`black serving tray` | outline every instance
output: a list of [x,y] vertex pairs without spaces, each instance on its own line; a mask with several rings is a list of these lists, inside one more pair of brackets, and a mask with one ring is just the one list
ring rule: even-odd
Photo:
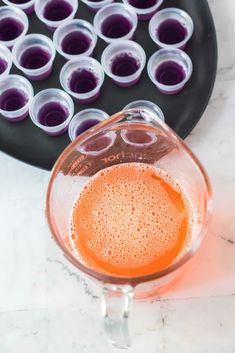
[[[125,88],[120,88],[106,76],[101,95],[97,101],[88,105],[75,104],[75,113],[88,107],[94,107],[102,109],[110,115],[119,111],[132,100],[143,99],[151,100],[160,106],[170,127],[183,138],[187,136],[197,123],[202,115],[209,101],[215,80],[217,65],[217,45],[215,29],[209,6],[206,0],[165,0],[162,7],[178,7],[183,9],[191,15],[194,22],[195,31],[186,49],[192,60],[194,68],[192,77],[182,92],[174,96],[168,96],[160,94],[148,77],[146,67],[139,83],[133,87]],[[10,123],[0,116],[0,149],[13,157],[35,166],[50,170],[59,155],[70,142],[67,134],[57,137],[50,137],[34,125],[29,118],[19,123]],[[66,60],[57,53],[52,76],[45,80],[38,82],[32,82],[36,93],[43,89],[51,87],[61,87],[59,81],[60,70]],[[137,30],[134,39],[142,45],[146,52],[147,60],[158,48],[148,35],[148,21],[139,21]],[[52,38],[52,33],[37,18],[33,13],[29,18],[29,33],[42,33]],[[76,17],[93,22],[94,14],[80,1]],[[106,44],[100,38],[95,49],[94,57],[99,60]],[[22,74],[19,70],[13,67],[11,73]],[[4,6],[1,0],[0,6]]]

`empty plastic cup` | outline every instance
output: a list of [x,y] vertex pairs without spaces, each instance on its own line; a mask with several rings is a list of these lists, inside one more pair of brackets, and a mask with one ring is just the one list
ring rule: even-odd
[[150,101],[146,100],[137,100],[132,102],[131,102],[123,108],[123,110],[134,109],[145,109],[149,111],[155,116],[159,118],[160,120],[165,121],[165,118],[163,113],[160,107],[154,103]]

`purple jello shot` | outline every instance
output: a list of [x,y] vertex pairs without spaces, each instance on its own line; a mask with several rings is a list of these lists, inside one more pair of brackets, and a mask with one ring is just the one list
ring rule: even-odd
[[176,8],[168,8],[158,12],[151,20],[149,24],[149,33],[152,39],[159,47],[164,48],[173,48],[184,49],[187,43],[191,37],[193,33],[194,29],[194,25],[192,20],[190,16],[184,11],[180,9]]
[[92,55],[94,49],[97,42],[97,35],[93,27],[89,22],[84,20],[75,19],[67,22],[59,26],[54,33],[53,40],[56,50],[63,56],[68,60],[73,59],[82,55],[88,56]]
[[12,65],[12,56],[10,50],[4,45],[0,44],[0,79],[1,79],[7,75],[8,75],[11,69]]
[[94,18],[94,27],[99,37],[103,39],[107,43],[111,43],[119,39],[132,39],[132,38],[137,27],[138,21],[137,16],[133,10],[128,6],[118,3],[107,5],[100,9],[97,13]]
[[22,10],[23,11],[27,14],[29,14],[33,12],[34,10],[34,6],[35,0],[2,0],[5,4],[10,6],[14,6]]
[[179,49],[161,49],[154,53],[149,60],[148,65],[148,74],[151,80],[159,90],[162,93],[170,95],[179,93],[184,87],[190,78],[192,73],[193,67],[192,62],[190,58],[186,53]]
[[27,33],[29,24],[28,19],[25,13],[21,10],[15,7],[9,6],[1,6],[0,9],[0,44],[2,44],[6,46],[11,50],[15,43]]
[[60,82],[64,90],[81,103],[89,103],[95,101],[99,97],[101,88],[103,84],[104,78],[104,72],[102,67],[100,63],[95,59],[86,56],[82,56],[76,59],[68,61],[63,67],[60,74]]
[[78,0],[35,0],[35,12],[37,16],[47,27],[51,32],[55,31],[57,27],[66,22],[74,18],[78,7]]
[[124,3],[128,5],[135,11],[137,15],[139,20],[148,20],[158,11],[164,0],[123,0]]
[[0,80],[0,114],[6,119],[11,122],[17,122],[25,119],[28,115],[29,106],[33,97],[34,92],[31,83],[25,78],[18,75],[9,75],[4,78]]
[[105,6],[114,2],[114,0],[81,0],[83,3],[87,5],[92,12],[96,12],[101,8]]
[[70,122],[68,132],[69,136],[72,142],[77,136],[94,126],[100,122],[108,118],[109,116],[108,114],[103,111],[99,109],[92,108],[88,108],[81,111],[74,116]]
[[128,40],[120,40],[114,42],[107,46],[103,52],[101,59],[101,62],[105,72],[114,82],[121,86],[126,87],[132,86],[138,82],[140,78],[146,62],[146,57],[145,53],[143,49],[138,43]]
[[52,73],[53,62],[55,58],[56,52],[53,42],[46,36],[41,34],[29,34],[18,41],[14,46],[12,53],[13,57],[13,61],[16,67],[24,73],[29,79],[37,81],[38,80],[42,80],[48,77]]
[[74,105],[73,101],[69,95],[65,92],[59,89],[50,88],[43,90],[36,95],[35,96],[32,101],[29,109],[30,117],[33,123],[49,135],[53,136],[57,136],[62,134],[66,132],[68,128],[69,124],[74,112]]

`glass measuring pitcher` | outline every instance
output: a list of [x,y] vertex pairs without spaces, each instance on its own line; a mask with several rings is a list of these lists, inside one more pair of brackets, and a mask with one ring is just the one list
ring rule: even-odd
[[[127,348],[131,343],[128,331],[128,317],[133,299],[147,298],[158,294],[176,278],[183,269],[188,261],[197,250],[207,230],[208,219],[212,209],[211,192],[210,184],[207,176],[199,161],[174,132],[152,112],[145,109],[130,109],[116,114],[80,135],[77,139],[66,148],[54,166],[49,184],[46,203],[46,214],[49,225],[54,238],[66,257],[76,268],[97,281],[103,288],[102,309],[104,328],[113,344],[120,348]],[[71,211],[78,194],[88,180],[98,172],[108,167],[123,163],[134,163],[132,162],[151,165],[160,168],[174,177],[183,187],[190,199],[197,216],[197,227],[184,249],[169,266],[160,271],[146,275],[132,276],[120,276],[107,274],[93,270],[81,262],[71,242],[69,224]]]

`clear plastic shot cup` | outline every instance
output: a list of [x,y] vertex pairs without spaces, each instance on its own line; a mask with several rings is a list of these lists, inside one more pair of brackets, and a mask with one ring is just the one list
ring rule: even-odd
[[97,42],[97,35],[95,31],[93,26],[87,21],[78,19],[73,19],[59,26],[54,33],[53,40],[56,49],[58,53],[59,53],[68,60],[73,59],[82,55],[91,56],[93,52]]
[[63,23],[74,18],[78,8],[78,0],[35,0],[35,12],[37,16],[47,27],[52,32]]
[[2,0],[5,4],[10,6],[14,6],[22,10],[27,14],[29,14],[33,12],[34,10],[34,6],[35,0],[20,0],[22,1],[14,0]]
[[91,108],[86,109],[82,110],[74,116],[70,122],[68,132],[69,136],[72,142],[78,136],[82,133],[99,123],[101,121],[103,121],[109,117],[109,115],[105,112],[99,109]]
[[165,121],[165,118],[163,113],[160,107],[154,103],[150,101],[146,100],[136,100],[132,102],[131,102],[123,108],[123,110],[136,109],[146,109],[151,112],[154,116],[158,117],[160,120]]
[[16,122],[20,121],[24,119],[28,116],[29,106],[33,98],[34,93],[33,88],[30,82],[25,78],[21,76],[17,75],[9,75],[4,78],[0,80],[0,114],[10,122]]
[[160,11],[153,16],[149,24],[149,34],[152,39],[159,47],[163,48],[167,48],[171,47],[173,48],[184,49],[186,45],[190,39],[193,33],[194,29],[194,25],[192,19],[189,14],[182,10],[178,8],[167,8]]
[[66,132],[70,121],[73,116],[74,112],[74,104],[72,98],[64,91],[59,89],[49,88],[42,91],[35,95],[30,105],[29,111],[32,122],[38,127],[42,130],[49,135],[53,136],[57,136],[62,134]]
[[156,143],[157,142],[157,138],[154,133],[138,130],[140,131],[137,131],[131,132],[127,130],[122,130],[120,134],[122,138],[125,143],[134,147],[140,148],[144,148],[152,145]]
[[[121,131],[121,136],[125,143],[132,146],[139,148],[142,148],[150,146],[155,143],[157,142],[157,138],[155,134],[152,134],[149,130],[149,132],[141,130],[136,130],[131,132],[125,129]],[[123,108],[123,111],[134,109],[136,112],[138,108],[141,112],[142,109],[146,110],[153,116],[161,120],[161,121],[165,121],[165,118],[163,113],[159,106],[152,102],[147,100],[138,100],[131,102]],[[136,118],[138,119],[138,114]],[[141,116],[140,114],[140,118],[141,120]]]
[[51,39],[44,35],[40,34],[29,34],[22,38],[14,45],[12,53],[14,65],[26,75],[29,79],[34,80],[42,80],[46,78],[51,74],[53,66],[53,62],[55,58],[56,52],[54,45]]
[[8,75],[11,69],[12,65],[12,55],[9,49],[4,45],[0,44],[0,79],[1,79],[7,75]]
[[73,97],[80,103],[89,103],[95,101],[99,97],[100,93],[104,80],[104,71],[100,63],[96,59],[84,56],[80,56],[82,57],[72,60],[68,61],[63,67],[60,74],[60,82],[64,90],[68,93]]
[[29,24],[27,15],[21,10],[15,7],[11,6],[0,6],[0,44],[4,44],[6,46],[10,49],[12,49],[12,48],[16,42],[26,34],[28,30]]
[[189,56],[183,51],[179,49],[161,49],[154,53],[150,58],[147,67],[149,77],[161,93],[171,95],[179,93],[184,87],[190,78],[192,74],[193,68],[192,62]]
[[87,5],[92,12],[97,12],[98,10],[106,5],[110,4],[114,2],[114,0],[102,0],[98,1],[92,0],[94,1],[90,0],[82,0],[80,1]]
[[139,20],[148,20],[158,11],[164,0],[123,0],[124,4],[126,4],[130,6],[135,12],[137,15]]
[[[94,139],[88,140],[87,143],[82,145],[78,147],[78,151],[83,154],[87,156],[96,156],[103,155],[106,153],[105,152],[109,151],[112,146],[113,146],[115,142],[117,137],[117,133],[114,131],[109,131],[99,136],[98,136]],[[88,130],[93,132],[93,129]]]
[[94,26],[97,33],[99,37],[103,39],[106,43],[110,43],[119,39],[132,39],[138,23],[138,19],[136,14],[129,6],[119,3],[114,3],[109,5],[102,7],[96,14],[94,18]]
[[137,43],[133,41],[129,40],[118,40],[108,45],[103,52],[101,59],[101,63],[104,70],[107,75],[116,83],[121,86],[126,87],[136,84],[139,80],[146,63],[146,57],[144,49]]

